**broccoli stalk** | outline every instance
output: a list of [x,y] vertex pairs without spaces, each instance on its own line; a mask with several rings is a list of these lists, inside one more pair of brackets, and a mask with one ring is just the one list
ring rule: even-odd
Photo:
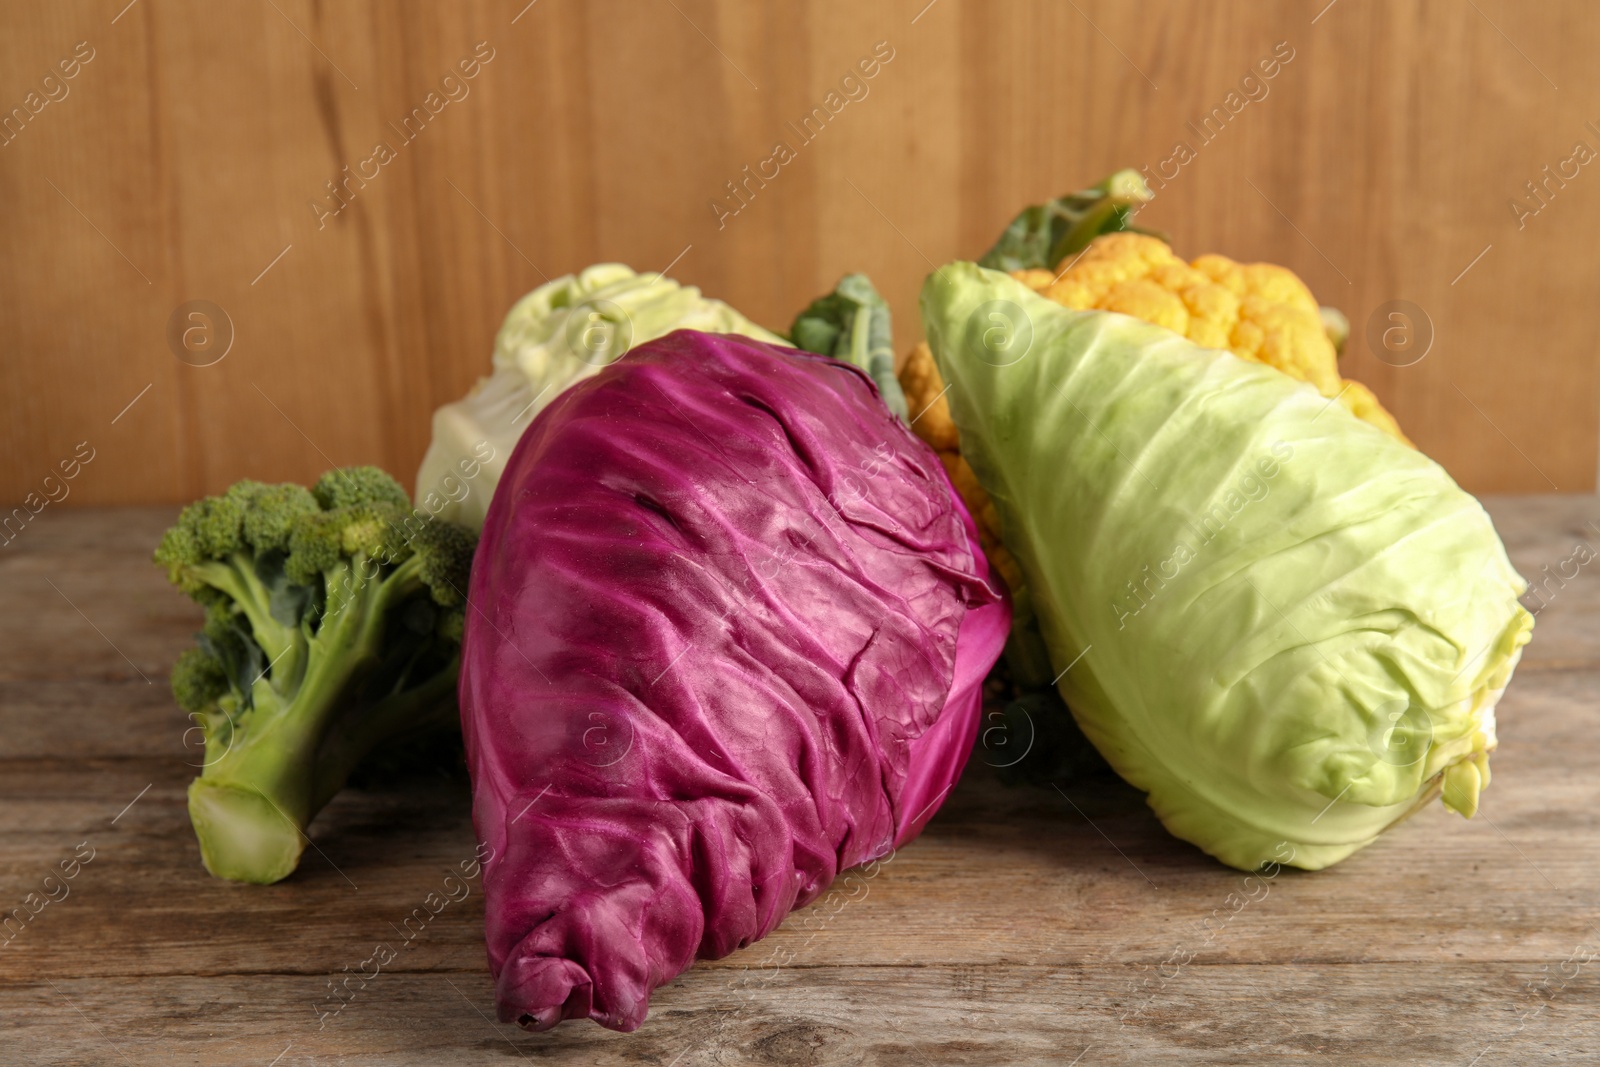
[[206,763],[189,790],[189,810],[206,868],[219,877],[267,885],[293,873],[306,841],[305,829],[369,752],[382,743],[453,724],[466,584],[476,537],[464,527],[414,516],[402,487],[376,467],[331,470],[312,488],[241,481],[222,494],[188,506],[154,553],[173,583],[207,609],[205,627],[171,671],[173,694],[204,734]]

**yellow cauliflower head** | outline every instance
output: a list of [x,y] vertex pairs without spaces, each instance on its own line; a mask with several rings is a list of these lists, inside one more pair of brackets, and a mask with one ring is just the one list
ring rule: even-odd
[[1116,311],[1165,327],[1203,346],[1228,350],[1245,359],[1263,363],[1316,387],[1325,397],[1336,398],[1353,413],[1410,445],[1393,418],[1366,387],[1339,377],[1336,350],[1325,329],[1316,299],[1295,273],[1274,264],[1241,264],[1221,255],[1205,255],[1185,264],[1163,240],[1142,234],[1121,231],[1098,237],[1059,274],[1037,269],[1014,272],[1013,277],[1053,301],[1075,309]]

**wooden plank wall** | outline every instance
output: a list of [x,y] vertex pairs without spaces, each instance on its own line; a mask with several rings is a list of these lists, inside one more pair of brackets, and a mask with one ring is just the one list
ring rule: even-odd
[[[1600,7],[1586,0],[1536,4],[1510,0],[934,1],[748,4],[737,0],[498,0],[431,5],[352,0],[73,0],[0,8],[0,109],[13,116],[0,157],[4,234],[0,274],[0,503],[16,503],[65,462],[76,477],[47,485],[67,506],[185,500],[243,477],[309,480],[332,463],[378,462],[409,481],[427,441],[431,408],[462,393],[485,368],[492,335],[510,302],[543,280],[603,259],[672,272],[777,328],[846,270],[867,270],[894,305],[902,349],[918,336],[914,292],[932,263],[980,253],[1017,208],[1131,165],[1159,168],[1181,140],[1195,150],[1144,216],[1191,256],[1207,250],[1290,265],[1355,324],[1345,373],[1370,383],[1420,444],[1474,491],[1591,491],[1600,436],[1596,349],[1600,177],[1574,159],[1578,143],[1600,151]],[[204,368],[174,359],[166,335],[176,307],[201,298],[225,309],[234,337],[225,358]],[[1363,338],[1367,320],[1392,300],[1411,300],[1431,320],[1432,348],[1411,367],[1377,359]],[[891,56],[814,141],[802,145],[789,128],[876,47]],[[1208,142],[1191,129],[1278,46],[1294,55]],[[710,205],[784,139],[797,156],[735,216]],[[380,140],[394,153],[333,218],[327,185],[369,158]],[[433,91],[443,103],[412,141],[395,130]],[[1536,178],[1549,190],[1520,217],[1510,204]],[[476,76],[440,85],[464,60]]]

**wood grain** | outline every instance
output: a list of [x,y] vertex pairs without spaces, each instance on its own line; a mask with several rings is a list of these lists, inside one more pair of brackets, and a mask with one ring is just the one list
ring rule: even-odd
[[[743,4],[730,0],[477,0],[444,6],[298,0],[218,5],[191,0],[72,0],[0,10],[0,108],[18,107],[80,40],[95,56],[0,152],[8,254],[0,259],[0,505],[18,504],[85,440],[97,451],[59,506],[187,500],[246,476],[307,481],[331,464],[377,462],[409,481],[428,439],[430,412],[483,374],[493,333],[511,301],[544,280],[604,259],[673,272],[776,329],[845,271],[867,270],[895,307],[901,348],[917,338],[915,291],[932,264],[979,254],[1019,207],[1129,165],[1156,168],[1181,139],[1198,149],[1144,215],[1190,257],[1206,250],[1288,264],[1355,325],[1345,373],[1370,383],[1419,443],[1472,491],[1586,491],[1595,484],[1600,419],[1595,310],[1600,181],[1584,169],[1520,226],[1508,203],[1581,140],[1598,149],[1600,8],[1581,0],[1535,5],[1303,0],[992,5],[970,0]],[[710,205],[882,40],[895,58],[734,217],[720,219]],[[173,309],[194,298],[218,303],[233,322],[234,344],[222,362],[201,368],[174,359],[165,336]],[[1396,368],[1370,351],[1364,327],[1383,304],[1401,298],[1424,308],[1435,339],[1421,363]],[[1295,58],[1207,144],[1191,130],[1282,40]],[[481,41],[495,56],[410,142],[393,131]],[[401,146],[331,222],[311,207],[383,138]]]
[[[184,745],[186,722],[164,690],[165,667],[190,640],[199,616],[147,560],[172,508],[46,512],[0,561],[0,791],[0,911],[17,905],[84,842],[95,851],[67,888],[0,949],[0,1061],[36,1064],[372,1065],[543,1062],[583,1064],[1070,1064],[1240,1064],[1292,1062],[1471,1064],[1589,1063],[1600,1036],[1600,962],[1572,962],[1600,950],[1600,791],[1592,771],[1600,756],[1593,720],[1600,679],[1600,573],[1584,567],[1541,608],[1535,639],[1500,709],[1502,742],[1480,816],[1467,822],[1434,805],[1345,862],[1318,874],[1284,871],[1265,896],[1233,910],[1243,878],[1166,834],[1134,791],[1107,775],[1053,790],[1003,787],[978,758],[926,832],[868,880],[846,880],[750,950],[698,966],[656,993],[647,1024],[631,1036],[573,1023],[538,1036],[493,1023],[478,884],[407,941],[400,927],[473,847],[467,783],[439,772],[379,788],[346,790],[317,820],[303,868],[276,887],[237,887],[207,877],[186,819],[185,792],[198,756]],[[1600,499],[1550,496],[1493,498],[1487,503],[1519,569],[1529,575],[1572,554],[1574,539],[1600,539]],[[357,969],[381,942],[400,957],[333,1014],[327,984]]]

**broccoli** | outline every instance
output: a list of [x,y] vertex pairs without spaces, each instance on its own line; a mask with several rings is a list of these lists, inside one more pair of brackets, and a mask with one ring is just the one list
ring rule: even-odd
[[172,693],[203,733],[206,761],[189,790],[189,810],[207,870],[222,878],[268,885],[293,872],[306,842],[305,827],[345,784],[358,763],[379,744],[454,724],[465,593],[477,535],[460,526],[418,516],[400,485],[376,467],[329,470],[313,488],[240,481],[221,495],[191,503],[163,537],[153,557],[177,587],[207,609],[204,628],[171,670]]

